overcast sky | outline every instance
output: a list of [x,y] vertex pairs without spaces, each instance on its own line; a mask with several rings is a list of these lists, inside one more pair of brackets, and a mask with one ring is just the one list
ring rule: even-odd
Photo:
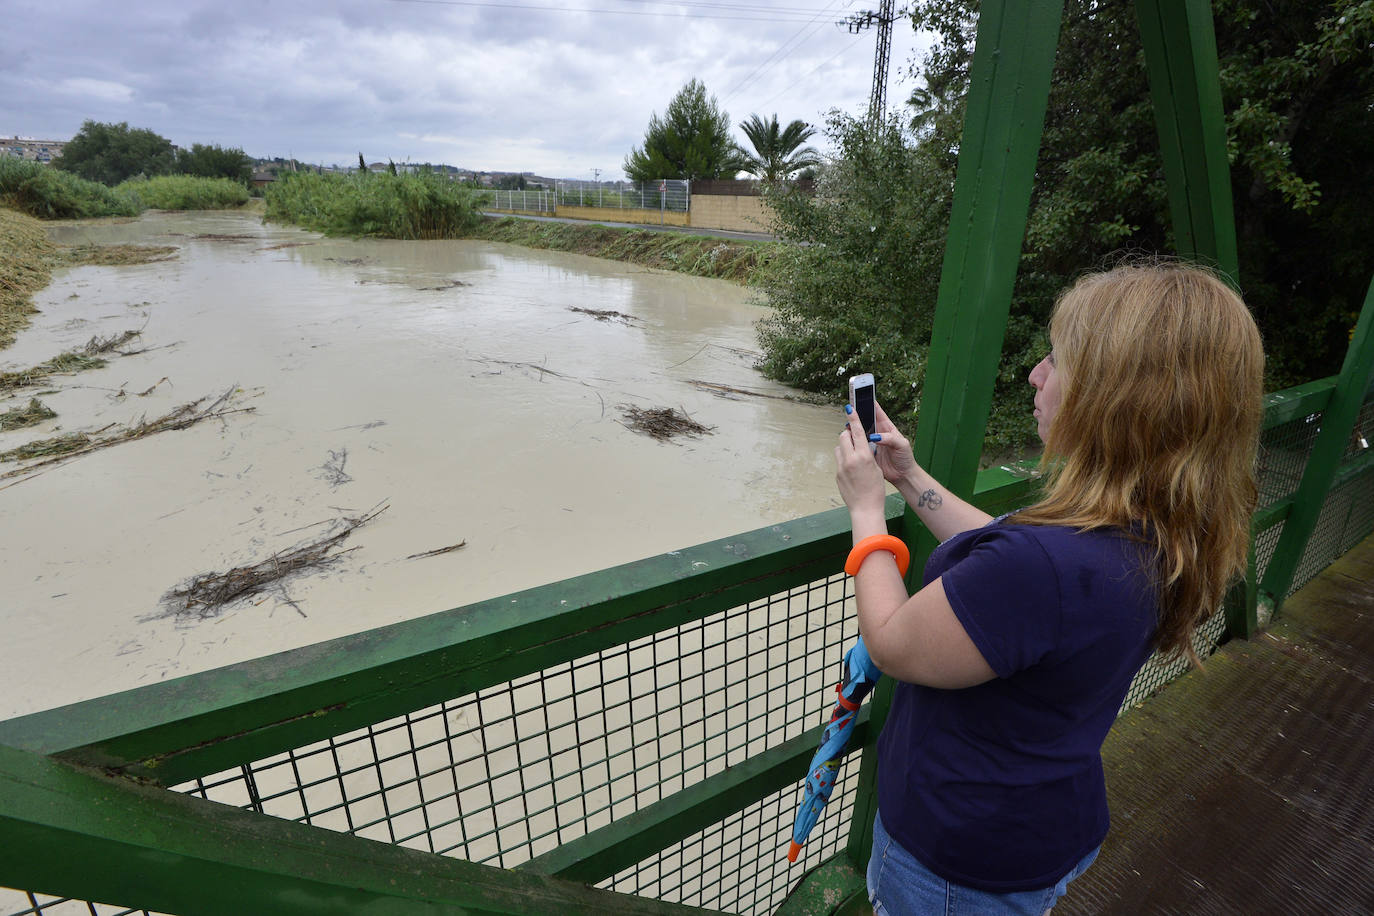
[[[68,140],[86,119],[150,128],[180,146],[202,143],[242,148],[252,156],[293,156],[308,162],[350,164],[358,159],[445,163],[478,170],[527,171],[560,178],[621,178],[624,156],[642,140],[648,122],[691,77],[701,78],[736,126],[752,113],[819,124],[831,107],[858,114],[865,110],[871,87],[877,28],[853,35],[834,23],[852,13],[879,8],[877,0],[769,0],[652,2],[648,0],[486,0],[361,0],[260,2],[256,0],[7,0],[6,28],[0,32],[0,135]],[[894,23],[888,94],[889,106],[902,103],[912,84],[905,72],[918,51],[918,37],[905,19]]]

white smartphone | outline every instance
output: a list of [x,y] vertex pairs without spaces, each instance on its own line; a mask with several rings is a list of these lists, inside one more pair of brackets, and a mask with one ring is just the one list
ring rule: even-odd
[[[866,436],[873,434],[876,428],[874,382],[874,376],[870,373],[863,373],[850,377],[849,382],[849,402],[859,417]],[[870,443],[871,449],[876,452],[876,444]]]

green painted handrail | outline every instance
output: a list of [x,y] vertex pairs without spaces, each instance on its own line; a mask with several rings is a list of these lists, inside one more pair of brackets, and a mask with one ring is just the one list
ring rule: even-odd
[[0,864],[0,886],[190,916],[241,916],[248,913],[305,916],[365,913],[380,916],[473,916],[544,913],[608,916],[700,916],[715,912],[607,891],[539,874],[514,872],[277,819],[79,768],[42,755],[0,746],[0,835],[4,840]]

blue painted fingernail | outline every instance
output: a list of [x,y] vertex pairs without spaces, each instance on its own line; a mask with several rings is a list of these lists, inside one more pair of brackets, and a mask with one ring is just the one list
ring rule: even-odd
[[882,438],[881,434],[874,433],[868,436],[868,441],[874,443],[881,442]]
[[849,404],[845,404],[844,409],[846,414],[853,414],[853,407]]

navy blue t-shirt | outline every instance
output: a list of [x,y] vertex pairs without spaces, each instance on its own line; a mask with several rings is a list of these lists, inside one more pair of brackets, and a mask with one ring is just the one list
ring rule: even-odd
[[955,614],[997,677],[970,689],[944,690],[899,682],[879,742],[879,811],[890,834],[932,871],[951,882],[1001,893],[1052,887],[1105,838],[1109,824],[1100,749],[1134,675],[1148,655],[1156,624],[1159,599],[1150,574],[1148,547],[1116,530],[1081,531],[1068,528],[1009,524],[999,521],[949,538],[932,555],[923,574],[926,585],[939,576]]

